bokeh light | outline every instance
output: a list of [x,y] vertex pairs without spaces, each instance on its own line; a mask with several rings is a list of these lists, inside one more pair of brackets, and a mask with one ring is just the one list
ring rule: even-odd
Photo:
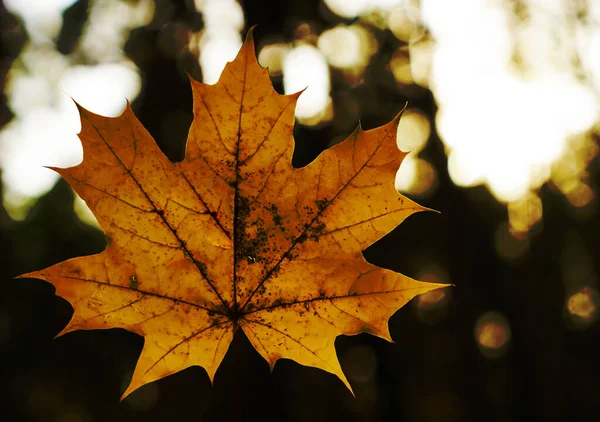
[[414,109],[408,109],[403,114],[400,120],[397,131],[397,140],[398,146],[403,152],[411,151],[404,159],[396,175],[395,184],[396,189],[401,192],[419,195],[429,192],[435,185],[437,178],[437,173],[431,164],[425,160],[418,157],[418,153],[424,148],[429,138],[431,132],[431,128],[429,120],[424,114]]
[[403,151],[409,151],[415,154],[419,153],[425,146],[429,138],[431,131],[431,127],[428,117],[416,109],[408,109],[402,114],[397,131],[397,139],[398,147]]
[[408,45],[409,47],[411,72],[412,76],[415,83],[423,87],[429,87],[435,49],[436,45],[429,32],[423,30],[415,32]]
[[391,32],[400,40],[407,42],[411,39],[411,36],[419,24],[420,18],[420,12],[415,2],[407,1],[401,6],[393,8],[388,15],[387,20],[387,25]]
[[320,51],[313,46],[301,43],[286,54],[283,65],[283,74],[284,90],[286,94],[293,93],[304,90],[297,103],[296,110],[296,115],[299,120],[308,119],[321,115],[327,108],[331,101],[330,94],[330,84],[329,71],[326,60]]
[[599,297],[596,291],[589,287],[583,287],[568,297],[566,303],[568,312],[572,326],[576,328],[586,328],[595,322],[598,317],[598,303]]
[[[451,288],[438,289],[419,295],[413,303],[414,308],[419,319],[426,324],[433,325],[443,321],[447,315],[451,298]],[[446,270],[439,265],[431,264],[426,267],[418,274],[416,278],[424,282],[439,283],[448,283],[448,275]]]
[[504,316],[497,312],[487,312],[478,319],[475,325],[475,338],[480,351],[483,356],[487,358],[497,358],[506,354],[511,337],[511,331],[508,322]]
[[408,46],[402,46],[397,48],[392,57],[390,61],[390,68],[393,75],[396,81],[400,86],[409,85],[415,82],[412,74],[411,59]]
[[396,175],[395,186],[398,191],[405,193],[417,195],[422,195],[431,192],[435,186],[437,181],[437,174],[433,166],[427,161],[416,156],[416,154],[411,153],[405,157]]
[[[439,133],[449,152],[449,171],[453,181],[460,186],[471,186],[484,183],[501,202],[518,201],[549,179],[551,166],[557,162],[566,149],[569,138],[591,131],[600,113],[600,104],[596,95],[577,77],[570,64],[571,56],[559,53],[569,46],[563,45],[559,51],[551,41],[551,34],[565,30],[566,20],[556,28],[556,19],[549,19],[546,11],[534,6],[529,9],[530,19],[518,23],[517,40],[513,38],[514,18],[508,4],[503,2],[476,2],[468,1],[450,2],[427,0],[422,2],[422,17],[424,25],[430,30],[435,40],[432,74],[429,81],[439,106],[436,120]],[[582,198],[587,198],[585,189],[579,189]]]
[[341,25],[335,27],[324,31],[319,38],[318,43],[318,47],[332,66],[340,68],[349,68],[361,65],[365,61],[361,53],[361,41],[357,32],[348,27]]
[[88,24],[84,28],[80,42],[80,48],[90,64],[103,63],[113,63],[124,59],[124,53],[123,48],[131,30],[150,23],[154,16],[156,3],[152,0],[143,0],[131,2],[104,0],[92,2],[89,12]]
[[[409,151],[396,175],[395,187],[423,204],[440,210],[446,222],[442,232],[412,221],[397,232],[412,239],[401,259],[409,262],[408,272],[420,280],[458,285],[420,295],[409,303],[409,314],[397,315],[391,323],[411,339],[398,349],[369,338],[371,346],[355,345],[366,338],[353,338],[339,358],[357,396],[345,410],[367,421],[398,414],[409,420],[461,420],[470,415],[496,411],[495,419],[513,420],[522,409],[534,415],[552,411],[553,401],[519,400],[540,392],[522,370],[523,356],[538,369],[551,360],[565,370],[550,374],[543,393],[556,393],[554,383],[570,390],[559,406],[584,412],[578,405],[596,390],[592,374],[580,372],[593,360],[600,303],[594,231],[596,214],[600,118],[600,2],[562,0],[536,1],[420,0],[320,0],[319,8],[309,10],[300,3],[255,14],[258,3],[239,0],[189,0],[182,2],[147,0],[83,0],[69,11],[75,0],[5,0],[4,5],[19,18],[3,36],[28,38],[7,74],[4,90],[8,107],[15,117],[0,130],[0,163],[5,207],[14,219],[27,216],[27,207],[55,184],[58,176],[43,166],[67,167],[80,162],[79,119],[71,97],[96,113],[115,116],[121,112],[127,99],[133,102],[146,82],[140,117],[148,117],[148,106],[173,80],[159,87],[147,65],[174,66],[185,83],[185,70],[209,84],[217,82],[226,63],[237,54],[250,19],[285,15],[285,20],[257,25],[255,36],[259,63],[268,68],[277,89],[290,93],[302,91],[297,108],[297,156],[305,160],[328,144],[345,138],[360,118],[366,128],[384,123],[408,101],[397,132],[398,148]],[[91,420],[91,414],[73,405],[79,399],[63,395],[64,387],[32,379],[27,388],[30,409],[66,422]],[[30,213],[31,219],[16,224],[0,214],[19,257],[10,264],[39,263],[47,246],[37,213]],[[188,108],[164,110],[152,130],[159,140],[183,141],[191,117]],[[27,309],[12,299],[6,313],[0,312],[0,343],[12,348]],[[159,383],[148,385],[123,403],[129,412],[147,413],[168,398]],[[536,347],[535,320],[544,317],[544,332],[567,348]],[[53,243],[68,245],[46,253],[45,259],[62,249],[78,253],[70,243],[78,238],[62,232],[52,232]],[[84,201],[75,195],[73,208],[83,223],[98,225]],[[386,264],[404,266],[394,247],[374,256]],[[471,316],[493,303],[520,320],[507,320],[508,313],[486,312],[474,324]],[[462,388],[465,372],[481,381],[474,394]],[[464,357],[476,348],[485,359],[499,359],[485,366]],[[452,333],[458,326],[474,331],[470,343]],[[302,420],[310,407],[293,402],[299,408],[287,413]],[[520,335],[509,359],[501,359],[512,347],[511,323]],[[415,331],[401,329],[406,316],[420,321]],[[64,35],[70,36],[67,52],[57,44]],[[20,371],[13,379],[28,383],[28,371]],[[395,234],[372,247],[389,246]],[[422,242],[431,234],[434,251]],[[68,21],[68,12],[86,13]],[[302,378],[285,387],[303,387]],[[445,262],[449,268],[431,264],[424,261]],[[305,387],[299,398],[315,392]],[[507,296],[523,299],[506,304]],[[84,27],[72,29],[73,19]],[[316,381],[308,370],[305,380]],[[22,48],[18,40],[11,51]],[[70,225],[74,234],[81,225]]]
[[600,148],[592,136],[578,136],[571,138],[568,147],[560,158],[555,164],[552,169],[551,180],[552,184],[562,193],[566,196],[567,200],[575,207],[584,207],[592,202],[595,196],[593,191],[589,185],[589,166],[592,160],[598,155]]
[[53,38],[57,35],[61,28],[62,24],[62,15],[63,11],[73,4],[77,0],[47,0],[43,1],[35,0],[4,0],[3,2],[6,8],[13,13],[20,16],[24,21],[28,33],[33,43],[44,42]]
[[509,202],[508,206],[509,228],[510,232],[516,237],[521,237],[526,235],[528,231],[542,219],[542,202],[538,195],[530,192],[519,199],[518,200]]
[[212,84],[217,82],[227,62],[234,59],[242,44],[241,33],[245,22],[242,8],[236,0],[196,0],[194,4],[197,10],[203,14],[204,22],[204,27],[203,31],[191,37],[189,48],[192,50],[199,49],[200,53],[199,61],[202,71],[203,83]]
[[343,25],[338,25],[330,29],[326,30],[319,36],[317,45],[332,67],[343,69],[347,76],[353,76],[359,80],[362,75],[372,56],[377,51],[378,45],[374,35],[364,27],[357,24],[347,26]]
[[124,56],[123,48],[130,30],[151,20],[154,12],[154,2],[147,0],[132,2],[99,1],[92,4],[89,11],[89,22],[83,31],[80,42],[70,54],[59,53],[55,40],[62,23],[62,13],[73,1],[32,2],[20,1],[8,3],[9,8],[22,18],[31,38],[9,70],[5,90],[9,105],[16,117],[0,131],[0,165],[2,169],[3,201],[6,209],[13,218],[23,218],[32,199],[49,190],[58,178],[58,174],[42,166],[68,167],[78,164],[82,158],[81,145],[76,135],[80,129],[79,117],[71,98],[95,113],[114,116],[122,112],[127,100],[133,101],[141,90],[141,79],[137,67]]
[[520,232],[515,234],[507,221],[506,223],[500,224],[495,231],[494,240],[495,251],[499,257],[508,262],[517,262],[526,255],[530,248],[531,242],[528,236]]
[[283,62],[288,50],[287,44],[283,43],[274,43],[263,46],[258,55],[258,60],[261,66],[268,68],[270,76],[281,76],[283,69]]
[[347,18],[351,18],[374,11],[386,12],[397,6],[401,5],[406,0],[324,0],[325,5],[333,12],[338,15]]
[[227,62],[231,61],[234,59],[242,44],[241,39],[237,33],[223,34],[219,37],[205,36],[201,37],[199,41],[200,51],[200,64],[203,74],[203,82],[209,84],[213,84],[217,82]]

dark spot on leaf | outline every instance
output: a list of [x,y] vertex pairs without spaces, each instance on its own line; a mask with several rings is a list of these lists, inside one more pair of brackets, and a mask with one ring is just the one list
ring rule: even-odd
[[323,211],[330,203],[330,202],[327,198],[323,198],[315,201],[316,204],[319,210],[319,211]]
[[139,289],[138,288],[138,280],[136,275],[134,274],[130,276],[129,281],[129,288],[135,290]]

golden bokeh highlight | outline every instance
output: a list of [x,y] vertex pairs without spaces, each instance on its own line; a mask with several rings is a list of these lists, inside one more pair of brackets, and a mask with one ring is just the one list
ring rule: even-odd
[[588,320],[592,318],[596,312],[597,308],[596,304],[589,288],[585,287],[576,293],[570,296],[568,300],[568,309],[571,314],[582,319]]
[[418,195],[424,194],[432,190],[437,181],[437,174],[433,166],[427,161],[418,157],[418,153],[424,149],[427,143],[431,133],[431,125],[427,116],[415,109],[408,109],[403,114],[397,129],[397,142],[399,149],[406,152],[411,152],[404,159],[397,173],[395,185],[398,191]]
[[29,38],[8,70],[4,90],[7,105],[14,115],[11,121],[0,129],[0,167],[2,171],[3,203],[10,216],[18,220],[24,218],[37,197],[49,191],[58,179],[58,174],[43,166],[67,167],[81,162],[81,148],[76,134],[79,130],[79,120],[72,99],[88,109],[106,115],[118,115],[123,109],[127,99],[133,103],[141,89],[141,76],[136,65],[125,55],[124,48],[132,29],[150,23],[154,17],[155,5],[153,0],[130,2],[111,1],[91,2],[87,11],[87,18],[77,42],[68,53],[59,51],[58,41],[68,1],[31,1],[18,0],[6,5],[23,23]]
[[328,61],[333,67],[344,69],[357,68],[365,68],[371,57],[376,51],[378,46],[377,42],[372,33],[360,25],[355,24],[347,26],[341,24],[329,29],[325,30],[319,37],[317,45]]
[[577,329],[585,329],[597,321],[598,315],[599,295],[595,289],[586,286],[580,289],[568,297],[566,301],[567,314],[571,327]]
[[418,297],[418,307],[425,307],[432,306],[439,303],[446,298],[446,294],[444,289],[439,289],[435,291],[428,292]]
[[396,175],[395,186],[398,191],[405,193],[417,195],[422,195],[427,194],[433,191],[437,183],[437,173],[434,167],[426,160],[418,157],[412,153],[405,157]]
[[536,224],[541,221],[543,213],[542,208],[542,202],[540,198],[536,193],[528,192],[523,198],[508,203],[508,210],[509,230],[512,235],[516,237],[521,237],[526,236],[529,230]]
[[516,235],[511,230],[508,222],[499,225],[496,230],[494,236],[494,244],[497,255],[506,261],[516,261],[524,257],[529,250],[531,243],[529,238],[530,237],[523,233]]
[[411,36],[418,26],[418,11],[413,11],[412,14],[410,9],[405,7],[398,7],[391,10],[387,17],[387,25],[391,32],[400,40],[406,42],[410,40]]
[[326,58],[318,48],[304,41],[297,41],[284,57],[283,64],[283,83],[285,94],[291,94],[302,91],[296,105],[295,114],[299,122],[306,125],[315,125],[331,119],[333,111],[330,94],[331,86],[329,70]]
[[478,342],[482,347],[496,349],[502,346],[506,343],[507,339],[507,333],[506,328],[496,322],[490,322],[492,321],[483,323],[478,327],[477,334]]
[[414,81],[412,74],[410,55],[408,46],[402,46],[397,48],[392,57],[389,65],[393,76],[399,86],[412,85]]
[[475,339],[482,355],[487,358],[497,358],[505,354],[511,337],[511,332],[508,322],[504,316],[497,312],[487,312],[478,319],[475,325]]
[[435,42],[428,31],[421,29],[415,35],[413,40],[409,43],[411,74],[415,83],[423,87],[428,88],[430,84],[430,75],[432,71],[433,59],[436,47]]
[[378,51],[378,44],[377,40],[372,32],[364,26],[360,24],[344,25],[341,24],[326,30],[318,37],[317,46],[327,60],[331,67],[339,70],[343,75],[346,82],[349,86],[356,86],[363,82],[363,77],[366,69],[372,57]]
[[428,117],[416,109],[408,109],[403,113],[399,123],[397,133],[397,139],[398,147],[403,151],[415,154],[419,153],[425,146],[431,134],[431,125]]
[[551,179],[552,184],[562,193],[566,196],[571,205],[575,207],[583,207],[589,204],[594,198],[594,193],[589,184],[589,166],[592,160],[598,155],[600,148],[594,138],[589,133],[569,139],[569,146],[552,168]]
[[[418,296],[414,302],[414,309],[419,319],[426,324],[433,325],[442,321],[446,318],[451,298],[452,287],[450,287],[428,292]],[[448,283],[448,276],[446,270],[442,267],[438,265],[430,265],[417,275],[417,279],[428,282],[437,283]]]

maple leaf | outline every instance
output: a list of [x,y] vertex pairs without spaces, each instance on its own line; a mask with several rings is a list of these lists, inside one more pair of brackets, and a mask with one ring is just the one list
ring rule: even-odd
[[367,332],[391,341],[387,323],[392,314],[417,295],[446,285],[421,282],[366,262],[361,252],[414,213],[425,209],[394,190],[395,174],[404,155],[396,145],[396,133],[400,115],[382,127],[364,132],[359,126],[345,141],[323,152],[311,164],[299,169],[292,167],[294,108],[300,93],[282,96],[273,90],[267,71],[257,64],[251,30],[235,61],[228,63],[215,86],[193,81],[194,113],[184,161],[174,163],[166,158],[128,106],[119,118],[102,117],[80,107],[84,161],[73,168],[54,168],[89,205],[109,241],[103,253],[70,259],[45,269],[20,276],[40,278],[54,284],[57,294],[69,301],[75,310],[71,321],[59,335],[82,329],[122,328],[144,336],[144,346],[124,397],[143,385],[195,365],[203,367],[212,381],[237,329],[241,328],[256,350],[272,367],[281,357],[330,372],[351,388],[341,369],[333,344],[337,336]]

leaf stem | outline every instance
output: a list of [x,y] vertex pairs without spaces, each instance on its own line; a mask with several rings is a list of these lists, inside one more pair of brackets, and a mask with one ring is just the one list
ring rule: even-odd
[[239,340],[234,338],[235,346],[234,354],[235,360],[235,391],[236,389],[235,395],[237,418],[237,422],[243,422],[241,407],[241,389],[240,382],[241,364],[240,353],[241,355]]

